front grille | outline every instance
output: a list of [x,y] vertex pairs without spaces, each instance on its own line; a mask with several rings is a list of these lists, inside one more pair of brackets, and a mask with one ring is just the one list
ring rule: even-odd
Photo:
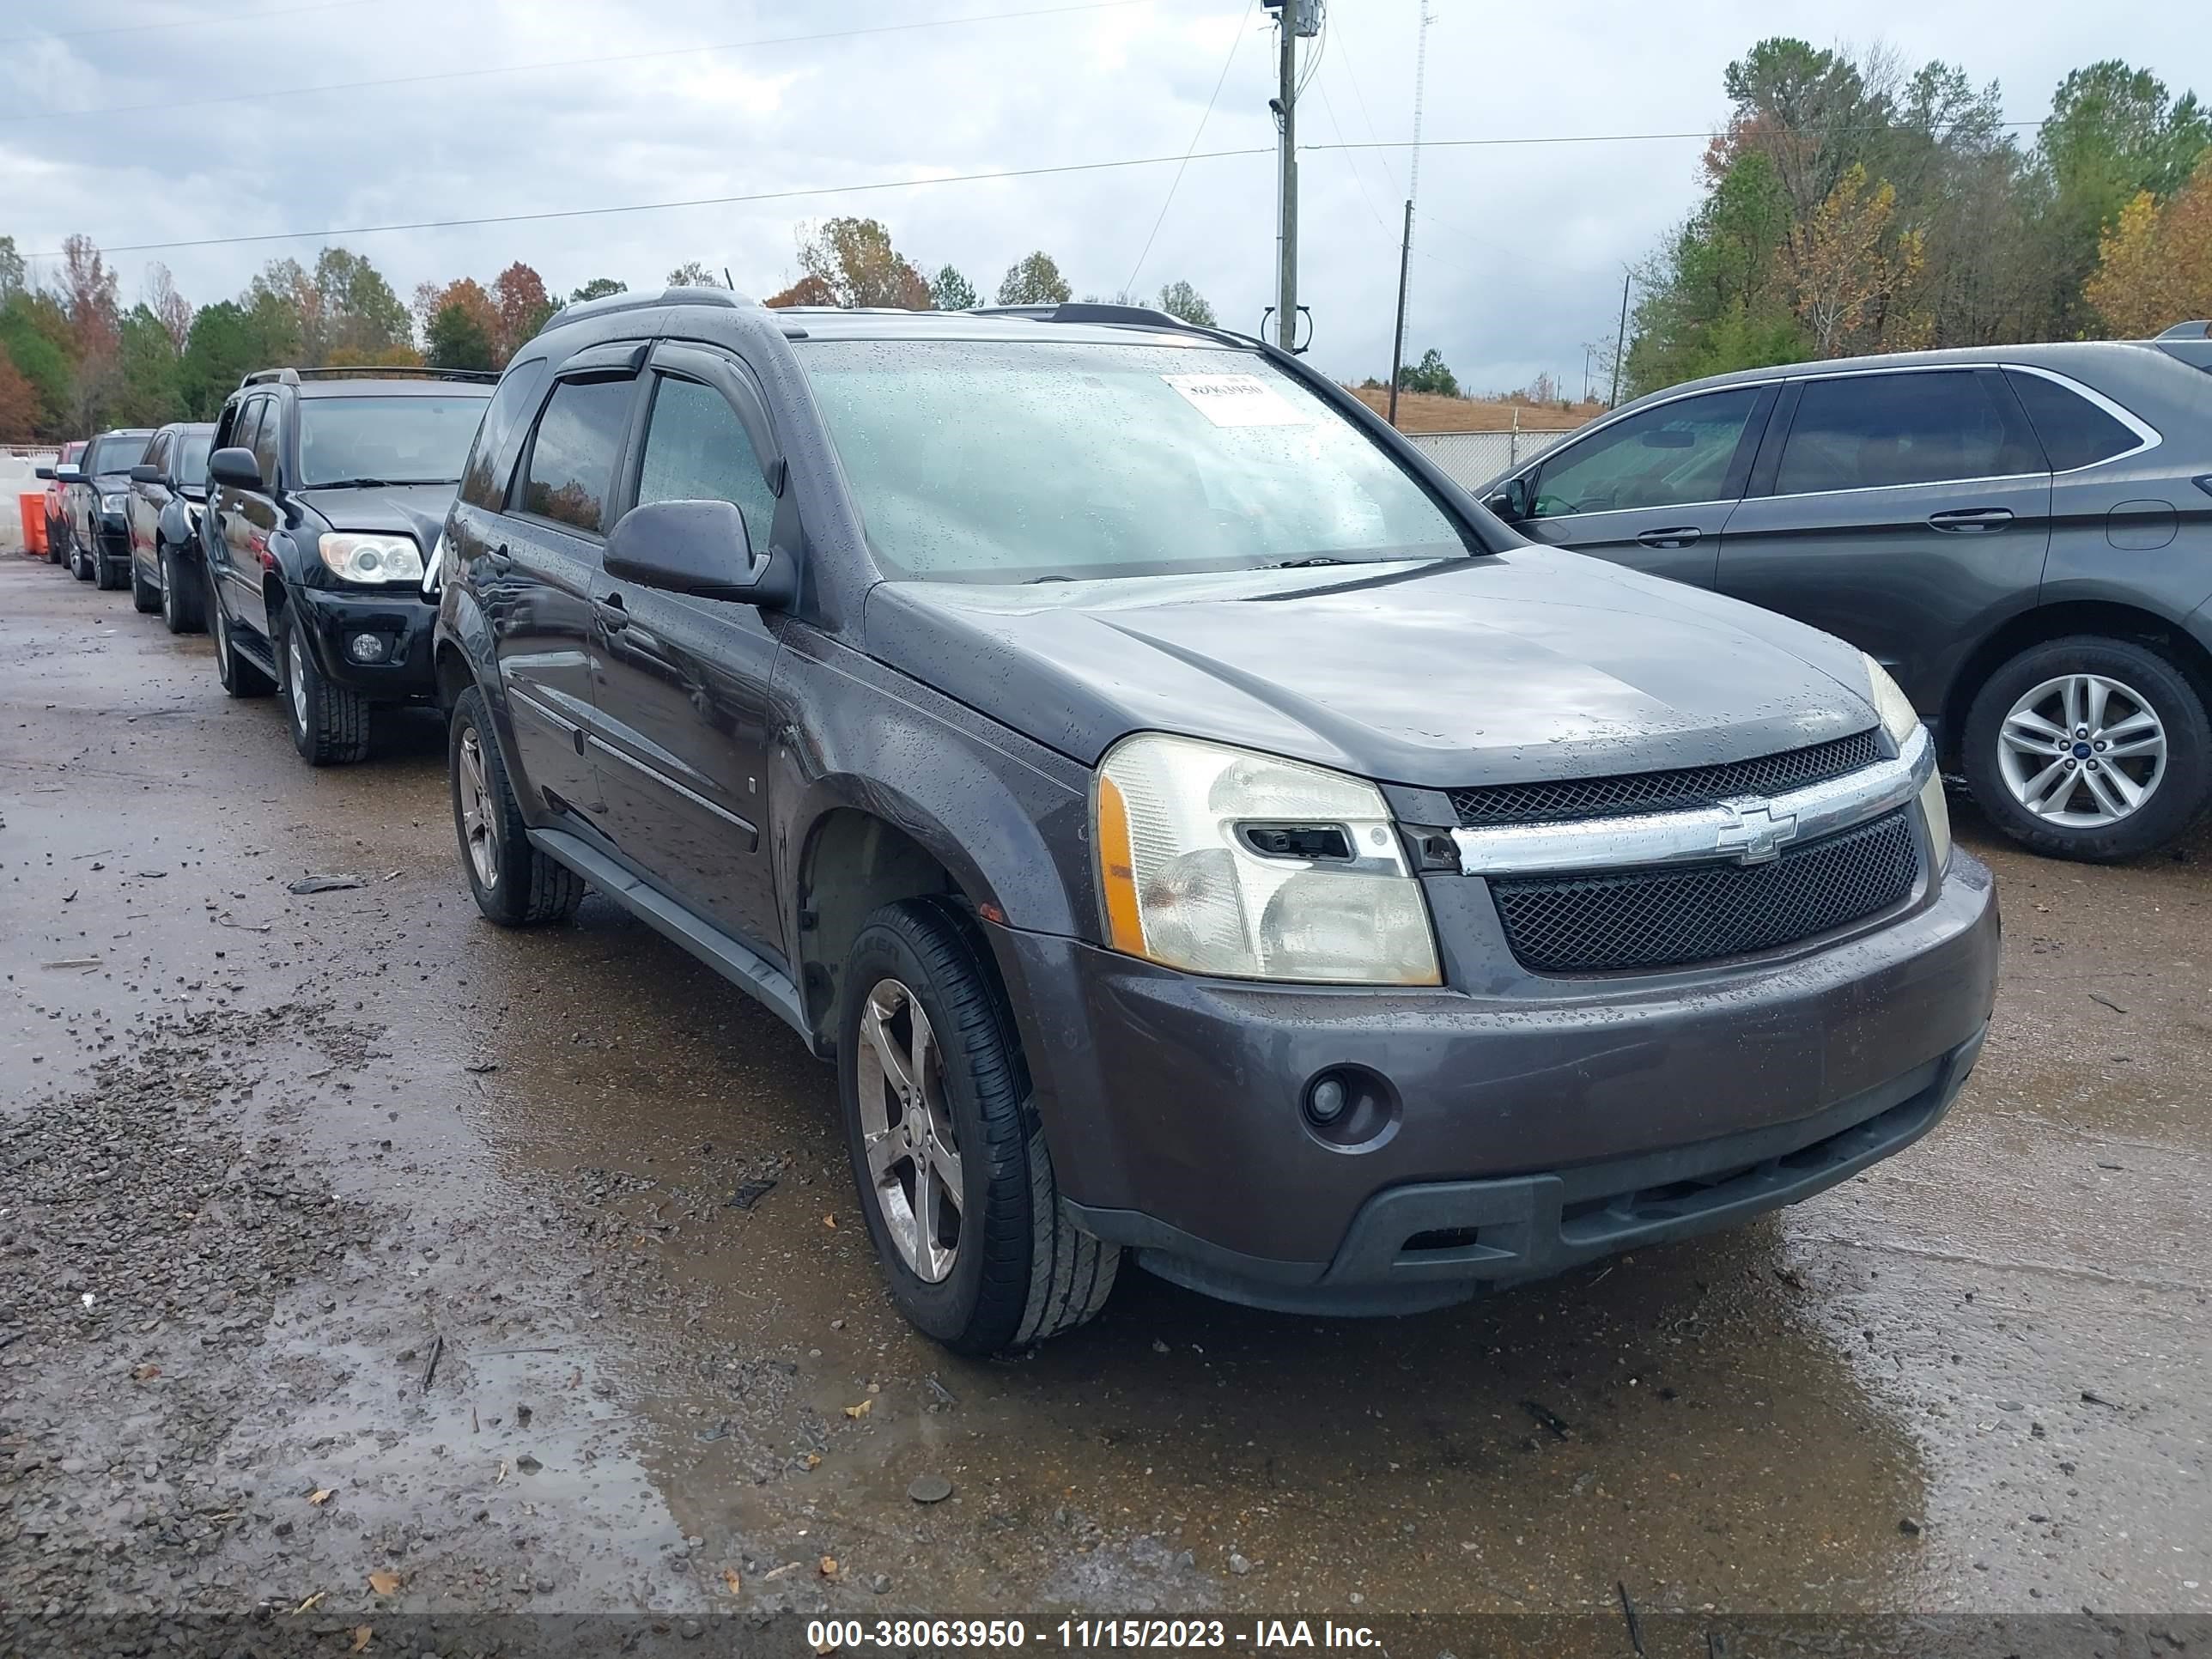
[[1476,787],[1449,792],[1459,824],[1468,827],[1649,813],[1697,807],[1737,796],[1769,796],[1849,773],[1875,763],[1881,757],[1875,729],[1793,750],[1730,763],[1607,777]]
[[1602,875],[1493,879],[1490,888],[1510,946],[1522,964],[1535,971],[1558,973],[1644,969],[1683,965],[1773,949],[1819,935],[1886,909],[1908,897],[1917,876],[1917,855],[1908,811],[1902,810],[1758,865],[1715,864]]

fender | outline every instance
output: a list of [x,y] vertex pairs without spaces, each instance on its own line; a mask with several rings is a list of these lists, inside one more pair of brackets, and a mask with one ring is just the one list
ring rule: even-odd
[[197,538],[185,501],[181,496],[173,495],[161,508],[157,522],[158,543],[180,550],[194,545]]
[[[772,688],[771,833],[786,910],[786,938],[798,938],[799,873],[823,819],[846,807],[880,817],[910,836],[945,867],[978,907],[994,906],[1007,927],[1085,937],[1096,933],[1096,902],[1088,861],[1066,849],[1087,847],[1089,769],[803,626],[788,631]],[[864,682],[876,695],[855,696],[854,681]]]
[[[492,627],[474,590],[453,580],[449,569],[441,591],[440,611],[433,629],[433,656],[441,663],[449,652],[459,653],[469,677],[486,702],[501,761],[511,776],[522,775],[517,769],[518,748],[502,678],[499,673]],[[449,711],[453,699],[444,696],[444,675],[440,672],[441,701]],[[527,805],[524,807],[526,820],[531,816]]]

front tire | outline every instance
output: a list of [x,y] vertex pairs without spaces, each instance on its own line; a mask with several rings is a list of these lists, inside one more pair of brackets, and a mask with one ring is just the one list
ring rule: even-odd
[[310,765],[351,764],[364,759],[368,750],[372,705],[357,691],[329,681],[317,665],[295,615],[287,608],[278,615],[275,641],[288,719],[296,750]]
[[838,1034],[840,1085],[850,1158],[865,1218],[897,1308],[917,1328],[957,1352],[980,1355],[1025,1346],[1085,1322],[1103,1307],[1115,1283],[1120,1249],[1080,1231],[1061,1208],[1041,1127],[1029,1104],[1029,1079],[1011,1013],[979,927],[963,909],[946,898],[920,898],[879,908],[861,928],[847,963]]
[[1994,825],[2021,844],[2048,856],[2111,863],[2138,857],[2176,838],[2203,814],[2212,784],[2212,726],[2203,696],[2179,666],[2153,647],[2120,639],[2081,635],[2058,639],[2023,651],[1993,673],[1973,698],[1963,732],[1965,769],[1976,799]]
[[156,548],[161,580],[158,600],[165,625],[173,635],[198,632],[205,627],[203,599],[191,563],[165,545]]
[[231,636],[229,622],[219,596],[210,600],[216,661],[220,682],[230,696],[241,699],[267,696],[276,689],[273,680],[256,665],[240,655]]
[[532,845],[507,775],[482,691],[471,684],[456,702],[449,729],[449,783],[463,870],[478,908],[489,920],[505,927],[534,926],[571,919],[587,890],[581,878]]
[[130,566],[130,584],[134,608],[139,614],[154,614],[161,608],[161,597],[159,590],[144,580],[135,550]]
[[124,574],[96,544],[90,556],[94,585],[100,591],[114,591],[125,586]]
[[74,577],[80,581],[93,580],[94,573],[91,562],[88,561],[83,547],[73,537],[70,556],[70,568]]

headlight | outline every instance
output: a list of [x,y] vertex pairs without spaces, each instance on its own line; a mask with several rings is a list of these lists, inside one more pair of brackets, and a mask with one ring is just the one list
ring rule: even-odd
[[1120,742],[1101,763],[1093,806],[1108,941],[1114,949],[1181,970],[1218,975],[1308,982],[1437,986],[1442,981],[1424,896],[1408,866],[1389,811],[1373,784],[1324,769],[1194,739],[1147,732]]
[[107,494],[100,495],[100,502],[103,512],[109,514],[120,514],[125,510],[125,497],[120,494]]
[[368,584],[380,584],[400,580],[420,580],[424,572],[420,550],[410,537],[349,532],[332,532],[320,535],[318,550],[325,566],[343,581]]
[[[1872,657],[1862,652],[1862,659],[1870,683],[1871,697],[1885,732],[1900,750],[1920,726],[1920,720],[1909,699],[1885,669]],[[1940,770],[1932,773],[1920,796],[1937,870],[1947,867],[1951,845],[1947,800]]]

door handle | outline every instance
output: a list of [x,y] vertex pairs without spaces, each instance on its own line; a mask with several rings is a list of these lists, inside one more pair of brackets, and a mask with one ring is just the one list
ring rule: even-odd
[[592,599],[593,608],[602,624],[611,632],[622,630],[629,624],[626,606],[619,593],[612,593],[604,598]]
[[1984,533],[1999,530],[2011,522],[2014,516],[2009,509],[1998,507],[1954,510],[1931,514],[1927,522],[1936,531],[1954,533]]
[[513,562],[507,544],[501,544],[487,558],[486,562],[493,576],[503,576],[512,569]]
[[1665,529],[1654,529],[1639,533],[1635,539],[1643,545],[1656,549],[1679,548],[1695,544],[1700,538],[1701,531],[1694,526]]

